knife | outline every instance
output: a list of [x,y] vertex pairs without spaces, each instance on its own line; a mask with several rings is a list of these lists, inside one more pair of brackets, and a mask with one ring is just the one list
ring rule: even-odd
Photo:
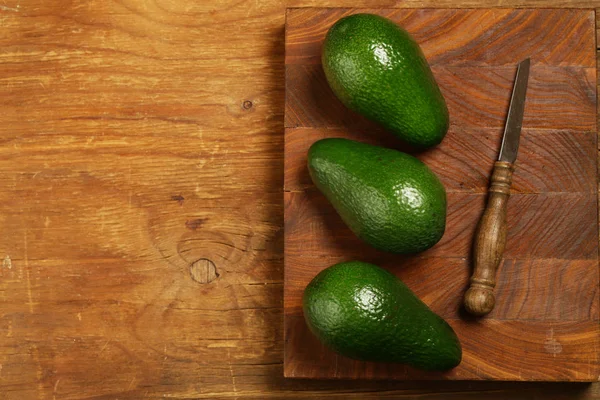
[[467,311],[477,316],[487,315],[494,308],[495,302],[494,289],[496,282],[495,276],[505,247],[507,231],[506,222],[506,214],[514,165],[517,155],[523,118],[530,65],[530,59],[528,58],[518,64],[517,71],[500,151],[498,161],[495,162],[490,184],[488,202],[477,229],[475,237],[473,250],[474,262],[474,271],[470,281],[470,286],[464,297],[464,304]]

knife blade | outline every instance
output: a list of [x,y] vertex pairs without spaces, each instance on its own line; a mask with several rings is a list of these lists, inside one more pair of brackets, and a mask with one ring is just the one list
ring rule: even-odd
[[507,203],[509,198],[515,161],[517,156],[524,111],[530,64],[529,58],[519,63],[514,84],[501,147],[498,160],[494,165],[487,204],[476,231],[473,249],[474,270],[470,280],[470,286],[464,297],[464,305],[467,311],[476,316],[484,316],[494,309],[496,300],[493,292],[496,282],[496,272],[502,257],[506,242],[507,231],[506,222]]
[[521,130],[524,112],[526,95],[530,66],[530,59],[528,58],[518,64],[516,76],[512,94],[501,147],[499,155],[499,160],[514,163],[516,159],[518,151]]

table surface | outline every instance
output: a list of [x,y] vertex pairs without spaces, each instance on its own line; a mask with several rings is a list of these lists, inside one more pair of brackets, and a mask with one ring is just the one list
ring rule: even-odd
[[315,381],[283,379],[283,344],[283,201],[284,21],[286,7],[322,6],[387,7],[600,7],[600,2],[535,0],[518,1],[382,0],[193,1],[79,0],[4,0],[0,8],[0,222],[3,228],[0,238],[0,399],[129,399],[152,398],[199,399],[263,399],[267,398],[356,399],[403,398],[458,399],[600,399],[599,385],[489,382],[419,382]]

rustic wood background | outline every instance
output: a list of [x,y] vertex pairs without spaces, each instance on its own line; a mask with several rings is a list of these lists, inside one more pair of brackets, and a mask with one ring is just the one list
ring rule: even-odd
[[404,398],[409,399],[600,399],[599,385],[448,382],[440,383],[288,380],[283,378],[282,225],[284,66],[283,27],[286,7],[429,7],[542,6],[600,7],[600,1],[510,0],[286,0],[243,1],[237,0],[1,0],[0,13],[0,223],[3,228],[0,241],[0,399],[239,399],[291,398],[336,399]]
[[[596,59],[595,14],[593,10],[557,9],[393,9],[289,8],[286,21],[286,90],[284,162],[284,336],[284,376],[307,378],[378,378],[451,380],[596,381],[600,373],[598,293],[599,289],[597,203]],[[386,16],[407,29],[421,44],[450,110],[450,128],[442,144],[418,154],[445,184],[448,200],[447,227],[443,238],[432,249],[413,255],[401,256],[377,251],[356,237],[311,182],[306,165],[309,146],[323,137],[343,137],[393,148],[406,149],[388,132],[345,108],[330,89],[320,63],[321,45],[330,26],[345,15],[366,11]],[[301,300],[304,289],[319,271],[335,263],[352,260],[368,261],[389,269],[455,328],[464,350],[462,363],[450,372],[428,373],[398,365],[360,362],[341,357],[319,344],[304,322]],[[461,307],[472,266],[471,252],[474,232],[483,211],[493,164],[497,157],[518,61],[531,56],[531,67],[519,153],[507,217],[508,241],[497,277],[498,306],[482,320],[471,319]]]

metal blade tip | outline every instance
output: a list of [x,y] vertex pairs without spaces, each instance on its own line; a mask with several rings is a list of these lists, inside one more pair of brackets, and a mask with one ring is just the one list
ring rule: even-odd
[[529,57],[523,60],[518,64],[518,68],[520,69],[521,67],[525,68],[529,68],[530,64],[530,59]]

